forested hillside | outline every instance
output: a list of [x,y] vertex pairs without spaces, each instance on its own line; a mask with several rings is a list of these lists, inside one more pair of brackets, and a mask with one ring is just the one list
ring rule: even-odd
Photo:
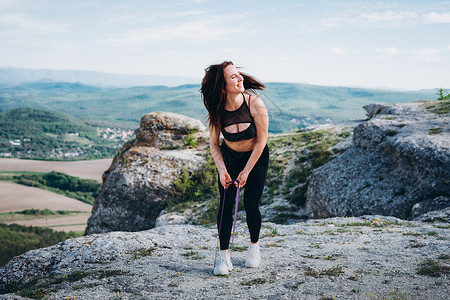
[[0,266],[4,265],[14,256],[22,254],[29,250],[46,247],[67,239],[79,236],[79,233],[71,232],[54,231],[48,228],[32,227],[27,227],[15,224],[8,225],[0,223]]
[[59,112],[34,108],[24,107],[0,112],[0,155],[6,157],[56,158],[94,158],[109,157],[115,154],[117,147],[121,147],[121,141],[122,135],[118,136],[124,132],[131,134],[132,130],[122,131],[115,129],[117,135],[106,134],[106,129],[95,127],[78,118]]

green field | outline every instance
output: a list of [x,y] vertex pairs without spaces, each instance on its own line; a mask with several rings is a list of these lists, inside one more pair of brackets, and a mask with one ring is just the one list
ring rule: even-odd
[[58,172],[53,171],[48,173],[26,172],[0,172],[0,180],[4,180],[28,186],[39,188],[50,191],[93,205],[96,198],[100,192],[101,184],[94,180],[90,179],[83,179]]
[[40,210],[42,209],[27,209],[25,210],[16,212],[0,213],[0,223],[4,223],[20,221],[31,220],[36,220],[44,218],[58,218],[62,216],[68,216],[82,214],[87,214],[87,212],[70,211],[64,210],[53,211],[48,209]]

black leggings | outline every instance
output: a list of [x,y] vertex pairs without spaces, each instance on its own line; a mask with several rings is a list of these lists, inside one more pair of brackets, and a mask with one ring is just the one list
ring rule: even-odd
[[[258,242],[261,225],[261,216],[259,208],[259,203],[263,190],[267,175],[269,159],[269,151],[266,145],[260,157],[250,173],[244,188],[244,206],[246,213],[246,219],[250,234],[251,242],[254,243]],[[233,222],[233,210],[235,202],[237,187],[232,183],[227,190],[221,228],[219,233],[220,245],[220,250],[225,250],[229,248],[230,239]],[[237,152],[231,149],[223,142],[221,145],[221,150],[225,165],[229,174],[233,180],[237,178],[239,174],[244,168],[252,152],[253,151],[243,152]],[[218,229],[219,227],[224,193],[224,189],[219,180],[218,183],[220,195],[220,201],[217,219]]]

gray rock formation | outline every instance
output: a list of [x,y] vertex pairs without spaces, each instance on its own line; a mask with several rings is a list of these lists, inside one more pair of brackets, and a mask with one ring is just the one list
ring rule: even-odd
[[233,270],[227,277],[217,277],[212,274],[217,240],[216,229],[190,225],[171,225],[140,232],[113,232],[70,239],[50,247],[31,251],[16,257],[0,269],[0,299],[24,299],[20,296],[40,295],[45,299],[280,299],[448,299],[448,273],[450,269],[449,232],[447,224],[441,223],[434,224],[403,221],[391,217],[366,216],[358,218],[339,218],[309,221],[288,226],[263,223],[260,240],[262,260],[260,268],[245,268],[244,264],[249,238],[248,229],[241,223],[236,227],[235,248],[232,254]]
[[125,145],[115,157],[109,169],[104,173],[102,189],[93,207],[92,215],[89,219],[86,234],[100,233],[112,231],[138,231],[153,228],[157,217],[166,206],[168,200],[174,200],[174,181],[179,178],[183,167],[190,172],[197,169],[204,163],[204,146],[199,146],[195,148],[191,147],[205,139],[205,128],[200,121],[174,113],[163,113],[157,112],[145,115],[141,120],[140,128],[136,130],[136,138]]
[[420,217],[421,216],[434,211],[438,212],[439,211],[447,209],[447,208],[450,209],[450,197],[446,197],[440,196],[438,197],[429,199],[415,204],[412,209],[411,214],[411,219],[416,219]]
[[450,207],[446,207],[446,208],[431,211],[427,213],[421,214],[419,216],[415,217],[414,216],[414,220],[425,222],[445,222],[449,223],[450,217]]
[[354,128],[353,146],[340,156],[314,171],[311,177],[307,193],[307,208],[312,218],[324,218],[336,216],[358,216],[366,214],[376,214],[406,218],[416,218],[431,211],[443,209],[450,206],[450,113],[436,114],[426,108],[431,103],[418,102],[414,103],[389,105],[369,105],[364,107],[372,119]]

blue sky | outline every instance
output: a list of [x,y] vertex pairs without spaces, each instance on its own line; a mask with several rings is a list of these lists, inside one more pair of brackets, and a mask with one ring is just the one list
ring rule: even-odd
[[0,0],[0,66],[29,68],[89,70],[120,74],[180,75],[201,79],[207,65],[229,59],[246,71],[264,81],[297,82],[326,85],[401,88],[399,89],[450,88],[450,1],[346,1],[318,0],[314,1],[252,0],[247,1],[179,0],[149,1],[82,0]]

